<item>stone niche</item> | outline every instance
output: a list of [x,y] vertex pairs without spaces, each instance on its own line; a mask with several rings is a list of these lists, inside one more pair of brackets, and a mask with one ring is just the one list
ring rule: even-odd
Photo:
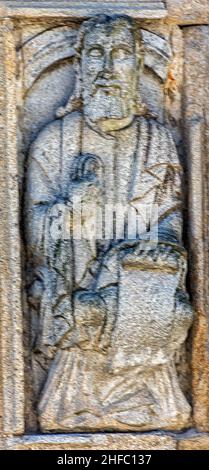
[[1,390],[1,449],[20,449],[188,449],[209,449],[207,282],[208,278],[207,163],[208,144],[207,93],[208,42],[209,26],[201,24],[201,7],[192,14],[186,5],[183,14],[178,1],[87,1],[83,2],[59,1],[0,1],[0,108],[0,200],[1,222],[0,226]]

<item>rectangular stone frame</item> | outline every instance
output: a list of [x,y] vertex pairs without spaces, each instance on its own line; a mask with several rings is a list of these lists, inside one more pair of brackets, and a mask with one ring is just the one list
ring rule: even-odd
[[[13,21],[30,18],[85,18],[101,11],[101,3],[92,1],[85,1],[80,9],[76,1],[27,2],[17,1],[0,1],[0,214],[1,218],[0,231],[0,309],[1,321],[0,326],[1,408],[2,412],[0,448],[25,449],[96,449],[139,448],[156,449],[197,448],[205,443],[209,449],[209,434],[197,434],[196,430],[175,437],[173,433],[129,433],[125,437],[118,433],[106,435],[88,435],[24,436],[24,370],[21,290],[21,249],[19,229],[19,213],[16,135],[17,130],[16,113],[16,51],[13,30]],[[187,77],[184,97],[185,117],[185,136],[187,144],[189,187],[190,248],[193,274],[192,281],[195,285],[193,295],[196,312],[196,321],[194,331],[193,354],[193,381],[194,417],[196,429],[200,431],[209,431],[209,363],[207,351],[208,333],[208,321],[206,309],[206,295],[205,279],[206,269],[204,235],[204,223],[205,209],[203,203],[203,196],[201,188],[205,188],[203,181],[204,155],[202,151],[202,119],[194,130],[189,113],[190,106],[189,94],[192,90],[192,82]],[[192,0],[188,6],[188,1],[167,0],[167,13],[160,0],[131,1],[115,0],[106,4],[102,11],[110,13],[120,8],[120,13],[128,14],[137,19],[160,19],[180,25],[192,24],[209,23],[209,7],[204,0],[200,3]],[[200,182],[200,191],[196,186],[196,174]],[[196,141],[192,136],[195,131]],[[189,68],[187,74],[193,71]],[[159,9],[154,8],[158,3]],[[197,86],[193,92],[197,93]]]

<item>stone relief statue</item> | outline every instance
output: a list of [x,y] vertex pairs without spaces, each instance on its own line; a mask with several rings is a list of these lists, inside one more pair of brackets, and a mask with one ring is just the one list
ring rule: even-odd
[[[193,316],[185,286],[187,258],[182,241],[182,170],[171,133],[151,116],[141,101],[138,89],[138,81],[143,62],[143,48],[140,31],[130,19],[125,17],[101,15],[84,22],[80,29],[76,47],[76,80],[74,93],[65,107],[58,110],[57,119],[42,130],[32,145],[27,162],[25,212],[25,225],[29,274],[28,298],[32,314],[39,316],[33,353],[42,356],[51,362],[38,405],[39,423],[43,432],[68,431],[179,429],[189,425],[190,407],[180,388],[175,367],[175,356],[186,339]],[[79,200],[89,208],[92,204],[103,211],[104,206],[121,206],[131,208],[137,212],[140,204],[158,208],[158,241],[155,246],[149,243],[150,221],[146,227],[146,233],[136,232],[135,237],[127,228],[127,219],[123,237],[122,221],[118,237],[95,238],[63,236],[63,225],[66,221],[65,213],[72,215],[75,200]],[[91,217],[89,211],[81,216],[83,227]]]

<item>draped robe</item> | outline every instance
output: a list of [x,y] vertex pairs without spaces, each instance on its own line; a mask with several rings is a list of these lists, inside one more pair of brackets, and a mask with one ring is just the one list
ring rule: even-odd
[[[144,117],[136,117],[129,127],[112,133],[108,135],[102,134],[88,124],[80,112],[74,112],[50,124],[41,132],[31,148],[27,164],[26,217],[26,231],[31,285],[39,279],[43,287],[39,308],[39,324],[35,348],[50,358],[56,355],[53,370],[49,372],[49,376],[40,406],[43,430],[56,430],[83,429],[81,419],[76,421],[72,416],[58,418],[58,403],[61,390],[49,405],[50,398],[59,387],[56,376],[64,376],[69,385],[65,385],[66,392],[61,391],[67,396],[64,415],[70,407],[75,415],[88,408],[87,428],[91,408],[95,406],[94,417],[89,429],[131,429],[132,421],[117,417],[111,417],[109,426],[95,415],[102,414],[100,405],[94,403],[93,393],[89,393],[88,403],[83,404],[84,397],[79,398],[82,405],[75,404],[78,388],[89,389],[94,381],[94,369],[92,370],[92,354],[98,354],[98,371],[101,363],[100,379],[106,366],[103,352],[99,352],[100,346],[93,341],[83,341],[83,353],[76,351],[76,346],[87,333],[75,333],[74,295],[78,291],[100,292],[101,302],[105,302],[107,309],[103,319],[105,324],[102,341],[104,350],[108,348],[108,342],[113,331],[117,312],[116,292],[118,283],[118,269],[114,261],[114,255],[117,250],[117,243],[113,248],[109,242],[98,244],[91,243],[87,240],[76,240],[68,239],[57,242],[51,238],[52,210],[58,203],[61,207],[69,204],[74,194],[82,196],[85,182],[76,182],[72,175],[82,155],[93,155],[99,160],[101,167],[99,186],[103,188],[99,196],[96,185],[90,181],[87,185],[88,200],[99,199],[102,193],[103,203],[128,205],[137,208],[139,203],[158,206],[159,228],[159,241],[182,248],[181,179],[182,170],[170,132],[154,120],[149,120]],[[132,390],[133,397],[126,401],[125,412],[130,412],[134,395],[134,410],[138,405],[136,393]],[[150,421],[147,412],[138,420],[139,428]],[[118,383],[117,392],[119,397],[125,393],[120,379]],[[182,407],[187,418],[190,411],[184,398]],[[191,315],[188,311],[187,325],[184,329],[183,340],[191,320]],[[133,384],[135,380],[133,375],[127,379],[127,371],[125,380]],[[95,338],[100,330],[98,324],[95,328]],[[110,267],[107,262],[108,252],[111,258]],[[90,377],[86,385],[86,371]],[[166,427],[167,423],[165,419],[161,427]],[[179,388],[176,393],[182,398]],[[83,422],[86,427],[86,415]],[[144,404],[148,400],[145,395]],[[171,371],[166,371],[167,377]],[[51,423],[49,416],[53,416]],[[113,401],[117,402],[116,395]]]

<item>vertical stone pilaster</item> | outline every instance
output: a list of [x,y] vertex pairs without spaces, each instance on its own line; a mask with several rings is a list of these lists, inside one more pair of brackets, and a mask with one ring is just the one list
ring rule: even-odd
[[209,318],[208,311],[208,245],[208,188],[207,190],[209,148],[208,144],[209,102],[208,95],[209,81],[208,77],[209,63],[208,47],[209,35],[209,26],[200,26],[198,27],[189,27],[184,29],[185,47],[185,54],[184,108],[185,150],[187,155],[189,182],[189,199],[188,203],[189,215],[189,228],[188,233],[190,241],[190,267],[191,287],[196,315],[196,319],[193,331],[192,367],[193,375],[193,409],[195,426],[200,430],[209,431],[209,377],[208,322]]
[[15,44],[13,34],[13,24],[11,20],[4,19],[0,21],[0,318],[1,322],[0,339],[1,386],[2,418],[1,428],[2,434],[21,434],[24,430],[24,416],[23,362],[22,332],[21,289],[20,247],[19,228],[18,178],[16,150],[16,59]]

